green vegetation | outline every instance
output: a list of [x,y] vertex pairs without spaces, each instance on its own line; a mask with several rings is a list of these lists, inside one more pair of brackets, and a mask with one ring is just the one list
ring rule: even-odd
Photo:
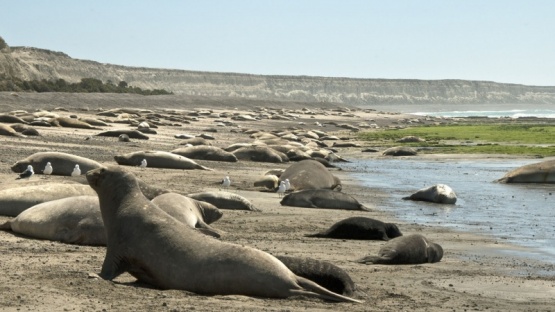
[[130,93],[146,95],[153,95],[172,94],[172,93],[162,89],[146,90],[136,87],[129,86],[125,81],[121,81],[116,85],[110,81],[103,83],[101,80],[93,78],[82,78],[79,83],[69,83],[62,79],[50,81],[45,79],[41,80],[24,81],[17,79],[0,79],[0,91],[24,91],[47,92],[61,92],[84,93]]
[[[375,145],[385,147],[403,145],[418,147],[428,147],[420,152],[446,153],[489,154],[510,154],[551,156],[555,155],[555,125],[511,124],[491,124],[489,125],[462,125],[428,126],[400,129],[391,129],[360,133],[360,139],[370,141]],[[399,143],[395,141],[407,136],[416,136],[426,140],[425,142],[407,143]]]

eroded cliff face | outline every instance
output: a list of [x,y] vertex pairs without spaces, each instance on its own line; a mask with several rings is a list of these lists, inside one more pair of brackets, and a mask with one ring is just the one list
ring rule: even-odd
[[0,54],[0,74],[5,73],[24,80],[43,79],[63,79],[69,82],[78,82],[83,78],[96,78],[105,82],[110,80],[116,84],[120,81],[126,81],[129,85],[147,89],[162,89],[185,95],[222,97],[315,102],[331,102],[362,106],[374,104],[478,104],[482,103],[499,104],[507,103],[514,104],[555,103],[555,87],[530,86],[482,81],[452,80],[419,80],[361,79],[295,76],[268,76],[232,73],[201,72],[180,70],[128,67],[83,60],[74,59],[63,53],[24,47],[14,47]]

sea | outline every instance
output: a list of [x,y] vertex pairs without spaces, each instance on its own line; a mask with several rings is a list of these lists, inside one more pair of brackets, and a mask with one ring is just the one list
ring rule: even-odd
[[[506,184],[494,182],[511,170],[524,165],[539,162],[546,159],[502,159],[488,158],[466,159],[428,159],[404,157],[402,158],[380,158],[361,160],[342,165],[351,175],[366,186],[380,190],[391,195],[383,206],[376,208],[390,212],[397,218],[406,222],[445,227],[456,230],[482,234],[503,242],[525,247],[520,255],[555,264],[555,184]],[[411,111],[406,110],[401,112],[419,115],[453,117],[462,117],[477,116],[495,118],[507,117],[511,118],[526,117],[555,118],[555,108],[481,110],[473,109],[464,110],[424,111],[413,107]],[[447,205],[405,200],[401,199],[422,188],[428,187],[439,183],[447,184],[456,192],[458,199],[455,205]]]

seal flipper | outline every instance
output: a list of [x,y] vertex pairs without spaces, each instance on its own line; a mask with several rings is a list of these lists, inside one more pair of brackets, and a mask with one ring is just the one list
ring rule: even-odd
[[11,221],[6,221],[5,223],[1,224],[0,225],[0,230],[6,231],[10,231],[12,230],[11,225]]
[[297,283],[302,289],[291,290],[292,295],[303,295],[339,302],[344,302],[361,303],[363,302],[352,298],[335,293],[327,289],[308,279],[296,275]]
[[112,280],[126,271],[125,265],[122,257],[117,257],[112,253],[108,251],[104,260],[101,271],[99,275],[102,279],[108,280]]

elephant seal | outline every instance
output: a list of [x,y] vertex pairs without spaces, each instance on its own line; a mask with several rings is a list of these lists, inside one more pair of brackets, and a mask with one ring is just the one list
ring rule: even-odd
[[270,148],[266,146],[254,145],[252,146],[242,147],[232,152],[237,158],[237,159],[242,160],[260,162],[281,163],[289,161],[286,155]]
[[[218,220],[222,215],[219,209],[205,202],[195,200],[191,198],[175,193],[167,193],[158,196],[151,200],[151,202],[174,217],[178,214],[181,216],[178,220],[193,228],[199,229],[203,233],[219,238],[221,234],[220,230],[215,229],[208,225],[209,222],[205,222],[205,214],[211,222]],[[203,207],[208,207],[210,206],[214,207],[211,209],[203,209]]]
[[139,151],[126,154],[113,156],[116,162],[121,165],[136,166],[140,166],[143,159],[147,159],[148,167],[153,168],[182,169],[190,170],[188,169],[213,170],[198,164],[194,161],[188,158],[168,152],[162,151]]
[[221,209],[241,210],[262,211],[255,207],[249,200],[244,197],[234,193],[222,191],[217,192],[202,192],[187,194],[187,198],[188,197],[198,200],[207,202]]
[[5,123],[18,123],[25,124],[28,123],[24,120],[16,116],[12,115],[4,114],[0,114],[0,122]]
[[525,165],[510,171],[503,177],[500,179],[496,180],[496,182],[507,183],[555,183],[555,160],[549,160],[541,162]]
[[83,121],[77,119],[65,117],[56,117],[58,118],[53,118],[47,121],[53,126],[60,127],[76,128],[87,129],[101,129],[99,128],[91,125]]
[[296,275],[306,278],[315,282],[321,286],[335,293],[338,293],[347,296],[352,296],[357,288],[347,272],[335,265],[329,262],[314,259],[289,256],[281,256],[279,255],[275,257],[288,267]]
[[40,133],[34,128],[26,124],[21,123],[18,123],[10,125],[12,129],[13,129],[19,133],[20,133],[26,136],[40,136]]
[[35,168],[44,168],[49,161],[53,168],[53,172],[50,174],[57,175],[70,176],[74,169],[77,163],[83,172],[93,169],[101,167],[101,164],[91,159],[71,154],[59,152],[38,152],[16,162],[11,168],[12,171],[19,173],[26,169],[28,165],[32,165]]
[[20,133],[19,133],[10,126],[9,125],[1,124],[0,122],[0,135],[9,136],[20,137],[22,138],[26,137],[26,136]]
[[126,134],[129,138],[138,139],[148,140],[149,138],[148,136],[144,134],[137,130],[125,129],[113,129],[115,130],[110,130],[99,133],[95,135],[97,136],[118,137],[123,134]]
[[424,201],[436,203],[447,204],[455,204],[457,200],[457,196],[455,192],[448,186],[444,184],[438,184],[425,188],[419,190],[413,194],[407,197],[402,198],[406,200]]
[[134,176],[117,166],[108,166],[87,172],[86,176],[90,185],[98,194],[101,212],[107,235],[107,246],[106,255],[99,276],[106,280],[112,280],[123,273],[128,272],[140,281],[161,289],[180,289],[203,295],[241,295],[270,298],[285,298],[296,295],[305,295],[325,299],[344,302],[360,302],[332,292],[305,278],[295,275],[281,262],[269,254],[258,249],[220,241],[202,234],[188,227],[184,227],[175,219],[149,201],[142,195]]
[[398,146],[396,147],[392,147],[387,149],[382,152],[383,155],[392,156],[413,156],[417,155],[417,150],[411,147],[402,146]]
[[279,179],[276,175],[265,175],[261,177],[254,181],[254,186],[257,187],[263,187],[267,189],[274,190],[278,187]]
[[314,208],[341,209],[371,211],[370,209],[359,203],[356,199],[349,195],[341,192],[327,189],[316,189],[312,190],[304,190],[298,191],[285,195],[280,204],[286,206]]
[[388,240],[397,237],[402,236],[402,234],[396,225],[392,223],[385,223],[375,219],[364,217],[351,217],[340,221],[331,226],[328,230],[317,233],[304,235],[307,237],[316,237],[327,238],[346,239],[377,240]]
[[196,146],[193,146],[175,149],[170,152],[176,154],[192,159],[196,159],[216,161],[237,162],[237,158],[233,153],[227,152],[222,149],[218,147],[205,145],[200,145]]
[[6,189],[0,190],[0,215],[9,216],[16,216],[25,210],[37,204],[62,198],[83,195],[95,195],[94,191],[87,185],[80,184],[46,183],[48,184],[43,184]]
[[315,160],[309,159],[307,160],[303,160],[288,167],[280,176],[280,181],[284,181],[285,179],[289,179],[292,190],[319,189],[334,189],[341,190],[341,181],[336,177],[322,164]]
[[402,236],[392,239],[383,245],[380,249],[377,256],[367,256],[355,261],[358,262],[368,264],[413,264],[432,263],[439,262],[442,258],[443,254],[443,250],[440,245],[431,242],[423,236],[419,234],[410,234],[412,235]]

